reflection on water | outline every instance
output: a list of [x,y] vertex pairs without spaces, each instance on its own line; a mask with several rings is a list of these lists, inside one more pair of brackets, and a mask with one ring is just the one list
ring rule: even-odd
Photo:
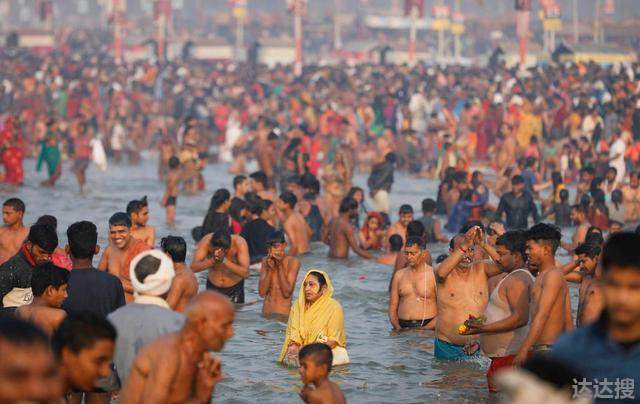
[[[317,243],[310,254],[303,257],[297,291],[303,274],[310,268],[320,268],[330,273],[335,289],[335,297],[343,306],[347,330],[348,349],[352,364],[333,371],[333,378],[343,389],[349,401],[354,403],[441,402],[481,402],[487,400],[485,373],[489,360],[481,358],[476,362],[461,364],[435,361],[433,357],[433,334],[425,331],[392,334],[387,317],[387,289],[391,269],[356,257],[346,261],[328,260],[326,246]],[[65,164],[63,176],[56,189],[38,188],[39,178],[27,177],[25,186],[13,194],[5,191],[3,197],[18,196],[27,203],[26,224],[33,223],[40,214],[54,214],[58,219],[61,244],[66,243],[65,228],[76,220],[91,220],[99,226],[99,244],[106,246],[108,216],[124,208],[129,200],[147,195],[150,202],[151,224],[157,226],[158,239],[169,234],[181,235],[187,239],[191,255],[193,244],[189,229],[201,223],[214,190],[220,187],[230,187],[232,178],[223,166],[208,166],[205,171],[208,191],[202,195],[178,198],[176,228],[171,232],[164,224],[164,210],[158,205],[165,188],[157,182],[155,162],[144,161],[140,167],[110,166],[107,173],[99,173],[92,166],[89,171],[90,190],[87,196],[79,196],[69,163]],[[254,272],[245,284],[247,305],[238,308],[235,325],[236,334],[221,354],[226,379],[216,388],[216,401],[244,403],[249,402],[296,402],[301,385],[298,372],[275,364],[284,338],[285,324],[260,318],[261,304],[257,291],[258,276]],[[398,175],[391,199],[394,212],[403,203],[410,203],[418,210],[423,197],[436,197],[437,183]],[[446,245],[429,246],[433,257],[446,252]],[[24,170],[31,175],[35,172],[33,161],[28,161]],[[365,176],[357,176],[354,184],[366,185]],[[575,288],[572,288],[573,306],[575,311]],[[200,284],[204,288],[204,276]]]

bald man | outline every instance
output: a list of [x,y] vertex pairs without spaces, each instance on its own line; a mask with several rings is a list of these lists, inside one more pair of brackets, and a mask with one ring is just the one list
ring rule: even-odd
[[120,399],[120,404],[147,403],[206,403],[210,402],[215,386],[222,379],[221,360],[210,355],[209,350],[218,352],[223,348],[225,341],[233,337],[234,309],[228,298],[218,292],[206,291],[196,296],[185,312],[186,320],[184,327],[180,331],[163,336],[144,348],[135,359],[133,367]]

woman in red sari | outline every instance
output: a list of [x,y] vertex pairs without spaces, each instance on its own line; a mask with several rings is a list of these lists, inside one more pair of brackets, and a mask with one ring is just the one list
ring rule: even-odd
[[24,177],[23,162],[23,143],[20,129],[17,124],[17,122],[13,116],[9,116],[5,121],[4,128],[0,134],[0,145],[1,147],[0,158],[5,169],[4,182],[16,186],[22,185]]

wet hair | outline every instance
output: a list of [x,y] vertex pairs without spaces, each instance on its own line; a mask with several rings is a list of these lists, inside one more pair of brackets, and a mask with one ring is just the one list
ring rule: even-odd
[[413,214],[414,212],[412,206],[407,204],[404,204],[400,206],[399,211],[399,215],[408,214]]
[[549,243],[554,254],[560,244],[561,234],[557,227],[546,223],[540,223],[533,226],[525,232],[526,239],[538,242],[542,241],[543,242]]
[[309,275],[312,275],[317,279],[321,289],[323,285],[324,286],[327,285],[327,282],[323,274],[319,272],[315,271],[311,271],[310,273],[309,271]]
[[265,189],[268,188],[268,178],[266,174],[262,171],[257,171],[250,174],[249,177],[250,178],[255,182],[262,184]]
[[392,252],[399,252],[403,247],[403,241],[401,236],[397,234],[394,234],[389,237],[388,242],[389,240],[390,250]]
[[285,236],[283,232],[281,231],[271,231],[273,232],[269,233],[266,239],[266,246],[269,247],[273,246],[277,244],[282,244],[286,242]]
[[331,371],[333,359],[332,351],[326,344],[322,343],[313,343],[304,346],[300,349],[299,354],[299,361],[302,361],[303,359],[310,358],[315,364],[320,366],[325,365],[327,368],[327,374]]
[[117,334],[115,327],[104,317],[86,311],[78,313],[71,313],[64,319],[52,337],[52,346],[57,357],[61,356],[63,349],[67,349],[76,354],[86,349],[90,349],[97,341],[104,340],[115,342]]
[[109,226],[124,226],[128,228],[132,226],[131,218],[130,217],[127,213],[121,212],[117,212],[110,217],[109,222]]
[[184,263],[186,259],[187,250],[187,246],[186,242],[183,237],[175,236],[170,235],[161,239],[160,246],[163,252],[164,252],[171,258],[174,263]]
[[351,187],[346,196],[349,197],[351,197],[355,199],[354,195],[359,192],[364,196],[364,190],[360,187],[354,186],[352,187]]
[[525,183],[524,178],[520,175],[516,175],[512,177],[511,182],[512,185],[522,184]]
[[293,192],[287,191],[285,191],[280,194],[279,198],[293,209],[295,206],[297,202],[297,198]]
[[71,255],[75,258],[82,259],[91,259],[95,254],[98,234],[96,225],[94,223],[87,221],[81,221],[72,224],[67,230],[67,235],[68,243]]
[[405,247],[417,246],[421,249],[423,250],[426,248],[426,244],[424,240],[424,239],[425,238],[412,236],[413,237],[407,237],[406,244],[405,242]]
[[145,196],[139,200],[133,200],[128,203],[126,208],[126,212],[129,216],[130,215],[134,213],[138,213],[141,210],[146,207],[148,207],[148,204],[147,197]]
[[[319,192],[319,186],[320,186],[319,182],[316,177],[312,174],[308,172],[303,174],[300,178],[300,184],[302,188],[307,189],[312,189],[314,193],[315,192]],[[316,190],[316,184],[318,189]]]
[[37,265],[33,270],[31,278],[31,287],[34,296],[38,297],[42,296],[48,287],[50,286],[57,289],[63,285],[68,284],[70,274],[68,270],[59,267],[50,262],[45,262]]
[[155,274],[158,270],[161,264],[161,260],[151,255],[147,255],[138,261],[134,269],[135,276],[140,283],[144,283],[144,280],[150,275]]
[[9,198],[11,199],[7,199],[3,204],[3,207],[11,207],[16,211],[24,213],[26,208],[24,203],[21,199],[17,198]]
[[263,200],[259,197],[248,202],[248,206],[247,207],[249,211],[251,214],[259,216],[265,209],[265,205]]
[[619,232],[611,235],[608,239],[603,248],[602,257],[602,267],[605,272],[612,269],[612,267],[616,267],[633,268],[640,271],[640,250],[638,247],[640,244],[640,234],[628,232]]
[[448,258],[448,254],[440,254],[436,259],[436,264],[439,264],[446,260]]
[[35,224],[41,224],[48,225],[54,229],[57,229],[57,220],[55,216],[49,215],[42,215],[44,216],[40,216],[36,221]]
[[233,186],[235,190],[238,186],[247,181],[247,177],[243,175],[238,175],[233,178]]
[[343,198],[340,204],[339,211],[340,214],[346,213],[350,211],[358,208],[358,203],[354,198],[350,197],[346,197],[344,198]]
[[589,242],[584,242],[577,246],[573,253],[576,255],[585,255],[591,258],[595,258],[601,253],[601,249],[599,245],[596,245]]
[[172,169],[178,168],[180,165],[180,161],[177,156],[173,156],[169,159],[168,164],[169,168]]
[[568,190],[565,189],[561,189],[559,193],[560,201],[563,203],[567,202],[569,198],[569,194]]
[[230,199],[231,199],[231,195],[229,191],[224,188],[220,188],[215,191],[211,199],[209,209],[211,212],[217,209]]
[[436,208],[436,203],[433,199],[429,198],[427,198],[422,201],[422,212],[427,213],[431,213],[435,212]]
[[409,237],[424,237],[425,232],[425,228],[423,223],[417,220],[412,220],[407,226],[406,236]]
[[247,202],[239,198],[233,198],[229,210],[229,214],[234,220],[238,222],[242,222],[243,220],[242,216],[241,215],[242,210],[244,210],[248,208],[248,206]]
[[519,253],[524,260],[525,256],[526,244],[526,239],[524,231],[509,231],[499,236],[496,240],[496,245],[504,246],[508,250],[513,253]]
[[50,348],[50,343],[48,338],[41,329],[31,323],[18,318],[14,316],[4,316],[0,318],[0,341],[6,341],[12,345],[24,347],[30,347],[38,345]]
[[28,242],[41,248],[47,253],[51,253],[57,248],[58,244],[58,238],[55,229],[48,225],[42,224],[36,224],[31,227],[27,239]]
[[231,246],[231,238],[227,231],[217,231],[212,234],[210,242],[210,246],[214,248],[218,248],[229,249]]

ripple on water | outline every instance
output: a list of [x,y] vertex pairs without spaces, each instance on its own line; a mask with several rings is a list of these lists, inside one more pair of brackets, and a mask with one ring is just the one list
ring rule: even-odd
[[[343,306],[347,329],[349,354],[354,363],[334,370],[332,378],[343,388],[350,403],[374,403],[475,402],[487,400],[485,381],[486,359],[473,363],[443,363],[433,359],[433,333],[422,331],[393,334],[387,318],[387,290],[391,268],[355,257],[345,260],[328,260],[326,246],[315,243],[311,254],[303,257],[296,294],[303,274],[310,268],[327,269],[336,290],[335,297]],[[193,249],[190,229],[201,223],[213,191],[220,187],[230,187],[232,178],[223,166],[208,166],[205,170],[208,192],[194,196],[180,196],[178,201],[176,229],[168,229],[164,223],[164,213],[158,203],[165,189],[156,179],[156,162],[144,160],[140,166],[111,165],[106,173],[99,173],[92,166],[88,173],[90,192],[85,196],[79,196],[69,163],[65,163],[63,176],[55,190],[37,187],[42,175],[34,177],[34,162],[29,159],[26,163],[27,185],[15,192],[1,191],[7,197],[15,195],[24,199],[27,204],[26,223],[32,223],[41,214],[54,214],[58,219],[62,245],[67,242],[63,230],[76,220],[91,220],[99,226],[99,244],[106,246],[108,217],[115,212],[124,210],[128,201],[146,194],[150,200],[151,224],[156,226],[158,239],[169,234],[182,235],[189,243],[189,258]],[[261,305],[257,290],[258,278],[254,272],[245,283],[247,301],[259,303],[238,307],[235,325],[236,334],[220,354],[226,379],[216,388],[216,400],[232,403],[263,402],[299,402],[298,394],[301,384],[297,371],[279,366],[276,362],[284,338],[285,324],[260,317]],[[411,203],[417,210],[423,197],[436,197],[437,184],[429,180],[410,178],[399,174],[390,200],[394,211],[403,203]],[[446,252],[446,245],[429,246],[433,257]],[[357,175],[354,184],[366,185],[365,176]],[[206,275],[198,274],[203,289]]]

